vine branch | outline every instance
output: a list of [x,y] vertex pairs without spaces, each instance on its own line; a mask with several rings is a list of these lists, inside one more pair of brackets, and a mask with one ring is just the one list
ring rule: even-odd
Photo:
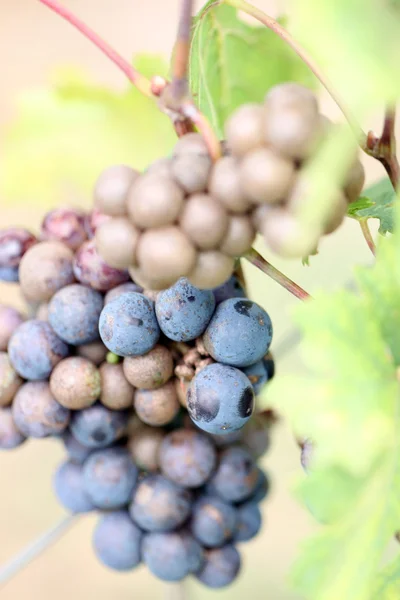
[[396,117],[396,109],[393,105],[386,108],[383,127],[381,136],[377,137],[371,130],[368,134],[364,150],[367,154],[380,161],[386,170],[395,190],[398,189],[400,181],[400,168],[396,153],[395,123]]
[[187,76],[189,61],[191,24],[193,8],[193,0],[182,0],[181,12],[179,22],[176,41],[174,51],[174,57],[172,69],[172,76],[171,90],[173,96],[181,97],[188,94],[188,83]]
[[361,230],[369,248],[374,256],[376,256],[376,247],[369,227],[368,220],[369,219],[363,219],[359,221]]
[[272,265],[265,259],[253,248],[244,256],[252,265],[253,265],[262,271],[297,298],[301,300],[305,300],[312,297],[302,288]]

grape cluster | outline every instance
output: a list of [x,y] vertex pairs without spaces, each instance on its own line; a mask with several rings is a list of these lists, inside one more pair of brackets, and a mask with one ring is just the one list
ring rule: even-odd
[[30,438],[56,437],[63,443],[67,456],[54,475],[54,491],[61,504],[72,513],[100,512],[100,518],[93,535],[94,551],[101,562],[113,569],[126,572],[143,562],[158,579],[176,582],[192,574],[207,586],[217,588],[230,584],[239,573],[241,558],[236,546],[255,537],[261,528],[260,503],[268,493],[269,479],[256,462],[269,448],[269,426],[262,414],[255,414],[255,397],[274,374],[274,362],[269,350],[272,338],[272,323],[266,311],[248,298],[237,276],[231,275],[215,289],[199,289],[185,276],[159,292],[143,288],[126,269],[106,264],[99,254],[92,236],[100,213],[85,214],[75,209],[57,209],[46,216],[38,237],[16,229],[0,233],[0,256],[6,269],[12,268],[15,276],[3,278],[17,280],[30,309],[30,319],[10,307],[0,305],[0,449],[14,449]]

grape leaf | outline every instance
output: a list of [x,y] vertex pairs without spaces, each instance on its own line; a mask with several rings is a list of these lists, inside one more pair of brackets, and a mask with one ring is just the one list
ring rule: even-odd
[[396,193],[388,177],[383,179],[372,185],[364,191],[362,196],[355,202],[349,205],[348,211],[347,215],[359,221],[370,218],[378,218],[380,221],[379,233],[383,235],[393,231],[394,208],[394,204],[397,198]]
[[[168,118],[161,113],[153,101],[144,97],[132,86],[121,92],[112,90],[92,82],[87,74],[74,68],[63,68],[56,73],[53,85],[24,92],[19,101],[19,114],[8,130],[4,144],[0,175],[0,191],[3,201],[25,200],[33,203],[50,205],[59,200],[89,202],[94,181],[104,167],[117,163],[125,163],[140,169],[170,150],[174,142],[175,136]],[[150,75],[156,73],[163,74],[168,68],[163,60],[155,56],[140,56],[136,62],[138,68]]]
[[394,561],[385,567],[377,577],[373,596],[373,600],[398,600],[400,597],[400,557],[397,557]]
[[222,138],[224,122],[237,107],[246,102],[260,102],[269,88],[278,83],[289,80],[298,81],[310,86],[316,86],[315,78],[297,56],[276,34],[264,27],[250,25],[239,19],[235,8],[211,1],[204,6],[194,20],[190,57],[190,86],[196,101],[202,112],[209,118],[214,129]]
[[[293,570],[292,579],[297,591],[309,600],[379,600],[373,592],[384,551],[400,524],[400,400],[398,375],[400,364],[400,227],[396,227],[391,237],[381,237],[374,267],[359,269],[357,273],[358,293],[347,291],[319,294],[298,308],[296,318],[303,333],[302,354],[307,370],[307,374],[277,378],[268,388],[268,405],[285,414],[298,437],[313,439],[314,452],[309,474],[299,486],[298,495],[321,524],[320,531],[304,545]],[[392,580],[388,586],[387,599],[398,597],[391,591],[400,589]],[[400,209],[397,207],[396,222],[400,224]]]

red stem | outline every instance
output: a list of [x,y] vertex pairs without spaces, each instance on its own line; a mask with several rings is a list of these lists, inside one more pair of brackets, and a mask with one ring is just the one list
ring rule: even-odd
[[367,219],[363,219],[359,221],[361,229],[361,230],[369,248],[374,256],[376,256],[376,247],[369,227]]
[[151,97],[152,95],[150,81],[139,72],[122,57],[97,34],[89,27],[65,7],[61,5],[55,0],[38,0],[68,22],[79,31],[105,54],[128,78],[144,95]]

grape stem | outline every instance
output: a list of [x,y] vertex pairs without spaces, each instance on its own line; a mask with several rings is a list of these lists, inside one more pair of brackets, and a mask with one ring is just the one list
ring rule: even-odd
[[361,219],[359,222],[362,233],[366,241],[369,248],[374,256],[376,256],[376,247],[369,227],[368,220],[369,219]]
[[400,168],[396,153],[395,123],[396,117],[396,110],[394,106],[387,106],[385,113],[384,123],[381,136],[377,137],[371,130],[368,134],[364,150],[367,154],[380,161],[386,170],[395,190],[398,189],[400,181]]
[[259,269],[287,290],[298,299],[303,300],[311,298],[311,296],[307,292],[272,265],[265,259],[253,248],[244,256],[252,265],[253,265]]

